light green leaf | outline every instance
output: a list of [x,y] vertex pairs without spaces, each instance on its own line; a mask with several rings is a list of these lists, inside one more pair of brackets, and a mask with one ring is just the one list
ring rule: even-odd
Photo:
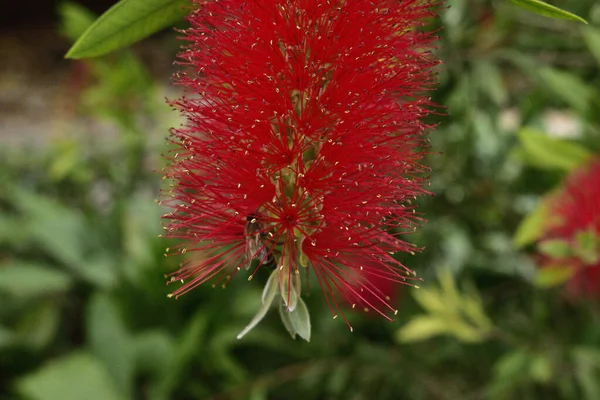
[[531,376],[534,381],[545,384],[549,382],[552,377],[553,371],[553,366],[549,357],[545,354],[536,354],[530,361],[529,370]]
[[463,320],[458,318],[454,319],[446,319],[446,328],[449,334],[455,336],[459,341],[470,343],[479,342],[485,339],[487,333],[470,324]]
[[481,298],[479,294],[473,286],[469,291],[470,292],[462,297],[461,306],[465,316],[477,327],[481,335],[483,336],[488,333],[493,329],[493,323],[485,312]]
[[289,308],[286,313],[289,317],[289,321],[293,329],[294,333],[296,333],[302,338],[309,342],[311,334],[311,325],[309,312],[307,307],[302,298],[298,297],[297,301],[297,305],[295,309],[290,311]]
[[98,18],[81,36],[67,53],[65,58],[79,59],[99,56],[130,45],[162,29],[172,25],[183,18],[190,11],[185,7],[190,4],[188,0],[121,0]]
[[208,322],[208,314],[205,309],[201,309],[193,316],[191,321],[181,335],[176,341],[177,347],[173,352],[170,361],[165,369],[165,373],[163,374],[150,385],[148,398],[155,399],[172,399],[171,392],[176,389],[181,380],[185,376],[185,372],[192,360],[197,356],[200,343],[207,343],[206,333]]
[[152,373],[159,376],[167,371],[172,358],[175,345],[173,338],[165,332],[156,330],[143,333],[135,337],[133,344],[133,351],[135,355],[136,366],[138,370],[144,373]]
[[116,390],[102,363],[87,353],[72,353],[65,357],[45,364],[41,369],[17,381],[17,389],[21,396],[31,400],[116,400],[125,399]]
[[567,266],[561,266],[557,265],[555,266],[549,266],[539,269],[534,279],[534,285],[541,288],[551,288],[565,283],[572,277],[574,273],[574,268]]
[[543,16],[554,18],[578,21],[587,24],[586,20],[574,14],[539,0],[512,0],[513,3],[520,7]]
[[[89,259],[90,247],[99,245],[91,239],[95,231],[91,229],[83,214],[79,210],[70,208],[53,200],[13,186],[10,190],[10,200],[19,211],[27,216],[28,222],[26,228],[31,234],[32,238],[41,249],[88,281],[96,285],[107,288],[116,283],[116,278],[114,266],[114,256],[106,252],[96,251],[96,258]],[[102,250],[100,246],[94,250]]]
[[536,241],[544,233],[544,227],[547,222],[548,214],[548,209],[546,203],[541,200],[537,207],[532,211],[522,220],[517,229],[513,240],[516,247],[520,248]]
[[540,168],[549,169],[557,169],[566,171],[570,171],[586,162],[593,154],[582,146],[574,142],[552,138],[541,132],[530,128],[523,128],[517,134],[524,152],[525,161]]
[[565,258],[570,257],[574,255],[574,251],[571,246],[569,242],[563,240],[557,239],[553,239],[551,240],[544,240],[538,244],[538,249],[540,253],[548,256],[554,258]]
[[94,355],[103,362],[107,370],[111,375],[120,392],[126,394],[130,397],[134,365],[133,342],[119,314],[119,309],[112,299],[106,294],[97,292],[91,300],[87,314],[87,332],[88,342]]
[[271,275],[268,280],[263,291],[262,298],[262,305],[249,324],[237,335],[237,339],[240,339],[257,326],[260,321],[265,317],[274,299],[278,293],[279,288],[278,269],[276,269]]
[[596,59],[600,66],[600,29],[591,26],[587,26],[582,30],[583,36],[586,42],[591,53]]
[[442,295],[440,291],[432,288],[419,288],[421,289],[410,291],[413,297],[421,307],[430,313],[445,313],[449,308],[454,309],[458,306],[455,304],[448,304]]
[[12,345],[15,339],[14,336],[15,336],[12,331],[5,327],[1,325],[0,326],[0,350],[5,347],[8,347]]
[[21,344],[37,350],[44,348],[51,343],[57,333],[60,322],[60,312],[57,304],[53,301],[37,303],[30,311],[29,309],[19,322],[16,333],[16,339]]
[[278,292],[278,280],[279,270],[277,269],[272,272],[267,281],[264,288],[261,296],[261,300],[263,305],[269,302],[271,302],[274,297]]
[[430,339],[431,338],[448,332],[448,327],[446,321],[436,317],[421,315],[413,318],[398,331],[397,336],[398,340],[402,342],[416,342]]
[[577,346],[571,353],[575,363],[575,377],[583,390],[584,396],[581,398],[588,400],[594,400],[600,398],[600,382],[598,379],[598,375],[600,372],[600,351],[594,347]]
[[0,292],[7,293],[12,296],[26,298],[64,292],[70,289],[73,283],[72,278],[65,272],[43,265],[22,261],[14,261],[12,262],[0,265]]
[[494,103],[499,106],[506,104],[509,96],[504,83],[501,69],[497,64],[484,59],[473,64],[474,69],[473,74],[481,88]]
[[490,399],[505,399],[512,397],[507,395],[513,388],[528,377],[528,370],[530,362],[528,353],[517,349],[503,355],[494,365],[494,378],[487,390],[487,394]]
[[95,18],[94,14],[80,4],[68,1],[66,1],[59,4],[58,11],[60,15],[61,25],[60,30],[62,34],[73,42],[84,33],[87,28],[93,23]]
[[586,112],[590,106],[596,93],[594,89],[586,82],[572,72],[557,69],[549,67],[538,68],[533,71],[534,77],[538,78],[542,84],[555,94],[559,98],[571,107],[580,112]]

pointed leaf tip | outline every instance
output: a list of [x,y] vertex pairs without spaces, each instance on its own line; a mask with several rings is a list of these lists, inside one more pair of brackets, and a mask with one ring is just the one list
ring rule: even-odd
[[78,39],[64,57],[70,59],[79,59],[100,56],[133,44],[163,29],[173,25],[184,17],[190,11],[185,7],[189,4],[189,0],[121,0],[99,17]]
[[552,18],[571,20],[581,22],[587,25],[587,21],[581,17],[577,15],[567,11],[551,5],[540,0],[511,0],[514,4],[522,8],[540,15]]

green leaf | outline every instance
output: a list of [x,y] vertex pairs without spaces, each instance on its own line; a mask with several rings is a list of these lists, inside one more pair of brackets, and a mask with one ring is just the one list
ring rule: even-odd
[[571,352],[575,363],[575,377],[582,389],[584,395],[581,399],[593,400],[600,398],[600,380],[598,380],[598,375],[600,372],[600,352],[597,348],[589,346],[588,347],[578,346]]
[[66,273],[56,269],[51,268],[47,266],[23,261],[14,261],[9,263],[0,265],[0,292],[7,293],[12,296],[25,298],[41,296],[49,294],[60,293],[69,290],[73,283],[72,278]]
[[[302,338],[309,342],[311,334],[311,325],[309,312],[307,307],[302,298],[298,296],[297,303],[297,307],[293,310],[284,310],[285,314],[289,317],[289,321],[294,333],[293,338],[296,333]],[[284,323],[285,326],[285,320]]]
[[21,396],[31,400],[119,400],[124,398],[115,389],[109,375],[99,361],[87,353],[72,353],[67,356],[45,364],[41,369],[17,381],[17,389]]
[[454,309],[457,307],[457,304],[449,304],[443,297],[441,292],[435,289],[431,288],[420,288],[420,289],[410,291],[413,297],[421,307],[425,310],[430,313],[445,313],[449,308]]
[[574,109],[584,113],[588,111],[596,93],[592,86],[591,86],[581,78],[574,73],[549,67],[539,67],[532,71],[533,75],[540,81],[542,85],[546,87],[567,104]]
[[582,30],[583,36],[586,42],[591,53],[596,59],[600,66],[600,29],[591,26],[587,26]]
[[240,339],[253,329],[266,315],[274,299],[278,293],[279,288],[278,269],[274,270],[266,284],[262,294],[262,305],[249,324],[237,335],[237,339]]
[[39,350],[49,345],[55,337],[60,324],[60,313],[58,305],[53,301],[39,302],[30,310],[28,310],[19,322],[16,333],[16,339],[19,343],[33,349]]
[[514,244],[518,249],[536,241],[543,233],[545,224],[547,223],[548,211],[547,204],[541,200],[537,207],[524,218],[518,226],[514,236]]
[[545,384],[549,382],[552,377],[553,371],[553,366],[549,357],[545,354],[536,354],[530,361],[529,370],[531,376],[534,381]]
[[121,0],[98,18],[81,36],[67,53],[66,58],[76,59],[100,56],[135,43],[148,36],[181,20],[190,10],[185,8],[189,4],[189,0]]
[[487,332],[483,331],[461,319],[457,318],[455,319],[446,319],[446,325],[448,334],[453,336],[459,340],[463,342],[472,343],[483,341],[487,336]]
[[570,171],[586,162],[593,154],[580,145],[570,141],[556,139],[552,138],[541,132],[530,128],[523,128],[517,134],[523,150],[524,161],[535,166],[546,169],[557,169],[566,171]]
[[58,9],[61,23],[60,30],[62,35],[74,42],[77,38],[81,36],[89,26],[93,23],[95,18],[94,14],[80,4],[68,1],[66,1],[59,4]]
[[4,347],[8,347],[12,345],[15,340],[15,336],[13,332],[7,328],[1,325],[0,326],[0,349],[1,351]]
[[94,355],[103,362],[107,370],[111,375],[119,390],[130,397],[134,365],[133,343],[119,313],[119,309],[112,299],[106,294],[97,292],[91,300],[87,314],[87,332],[88,342]]
[[[68,207],[51,199],[13,186],[10,190],[10,200],[19,211],[27,217],[28,223],[25,228],[29,231],[39,248],[91,283],[105,288],[110,287],[116,283],[116,277],[114,265],[114,255],[104,250],[104,246],[91,238],[98,232],[90,227],[82,212]],[[90,252],[90,248],[94,248],[94,252]],[[96,254],[91,258],[90,253]]]
[[495,399],[503,399],[512,398],[514,397],[507,394],[520,383],[527,379],[528,375],[527,373],[530,365],[529,354],[519,348],[503,355],[494,365],[494,379],[488,387],[486,398]]
[[566,283],[572,276],[574,272],[573,267],[556,265],[557,266],[549,266],[539,269],[534,279],[534,285],[541,288],[551,288]]
[[416,342],[430,339],[431,338],[448,332],[447,322],[437,317],[431,316],[421,315],[413,318],[398,331],[397,337],[400,342]]
[[136,337],[133,343],[133,351],[135,355],[136,369],[144,373],[151,373],[159,377],[168,370],[169,364],[172,357],[175,346],[173,338],[166,332],[156,330],[143,333]]
[[569,242],[563,240],[557,239],[550,240],[544,240],[538,244],[538,250],[543,254],[553,258],[566,258],[570,257],[574,255],[574,251],[571,246]]
[[581,22],[587,24],[586,20],[574,14],[539,0],[511,0],[513,3],[522,8],[546,17],[570,20]]
[[185,372],[194,358],[197,356],[200,343],[207,343],[206,331],[208,326],[207,310],[201,309],[192,318],[192,320],[181,335],[176,341],[177,346],[173,352],[170,361],[165,369],[166,372],[150,385],[148,398],[155,399],[172,399],[171,392],[176,389],[182,378],[185,377]]

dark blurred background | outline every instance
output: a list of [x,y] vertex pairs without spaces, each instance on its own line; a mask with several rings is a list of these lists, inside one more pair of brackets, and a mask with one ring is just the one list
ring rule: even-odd
[[[401,259],[425,279],[420,289],[398,288],[399,313],[394,324],[369,314],[348,312],[354,333],[339,319],[333,320],[317,287],[307,299],[313,326],[311,343],[290,339],[274,310],[257,328],[240,341],[235,337],[257,310],[265,277],[234,280],[226,290],[202,287],[176,301],[168,299],[163,275],[177,268],[179,260],[162,256],[168,242],[157,237],[161,232],[159,197],[167,128],[180,125],[179,117],[164,101],[179,94],[169,83],[178,44],[175,31],[166,30],[128,49],[101,58],[77,61],[63,59],[65,52],[95,17],[113,5],[114,1],[77,1],[4,2],[0,21],[0,399],[60,400],[167,399],[600,399],[600,308],[596,300],[566,300],[558,280],[539,279],[532,246],[515,237],[522,220],[535,210],[541,198],[559,185],[568,171],[556,167],[544,148],[577,145],[597,154],[600,142],[600,6],[595,0],[558,0],[552,3],[588,19],[589,25],[540,17],[517,8],[508,1],[449,0],[438,22],[441,38],[437,52],[444,61],[434,101],[448,107],[448,115],[436,117],[440,127],[430,135],[434,154],[429,157],[433,197],[419,200],[427,223],[410,240],[426,248],[421,254]],[[522,142],[532,131],[544,140],[537,146]]]

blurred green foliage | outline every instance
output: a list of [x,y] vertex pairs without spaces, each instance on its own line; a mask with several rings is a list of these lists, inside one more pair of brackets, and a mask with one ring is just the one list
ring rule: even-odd
[[[130,51],[82,63],[94,79],[81,94],[81,112],[92,121],[109,123],[119,128],[116,138],[61,139],[45,150],[1,148],[0,168],[0,399],[62,400],[165,399],[535,399],[600,399],[600,304],[591,302],[569,303],[560,295],[561,271],[541,277],[528,253],[539,232],[539,221],[544,215],[542,196],[557,188],[566,172],[600,149],[600,6],[593,0],[554,3],[588,19],[589,26],[532,15],[504,1],[451,0],[441,16],[439,55],[445,62],[433,100],[448,107],[448,115],[438,117],[439,127],[431,136],[433,153],[429,159],[433,197],[421,199],[421,210],[429,222],[411,239],[426,250],[402,260],[426,279],[420,290],[403,288],[397,320],[392,324],[367,314],[349,313],[354,333],[339,319],[334,321],[316,288],[306,300],[313,320],[311,343],[291,339],[274,312],[240,341],[235,337],[260,306],[262,285],[267,277],[234,280],[225,290],[202,287],[176,300],[167,300],[163,274],[176,268],[179,260],[162,256],[169,243],[159,238],[161,209],[155,202],[161,187],[160,171],[165,146],[147,133],[178,125],[177,116],[164,104],[159,87]],[[74,40],[94,18],[74,4],[62,6],[63,34]]]

